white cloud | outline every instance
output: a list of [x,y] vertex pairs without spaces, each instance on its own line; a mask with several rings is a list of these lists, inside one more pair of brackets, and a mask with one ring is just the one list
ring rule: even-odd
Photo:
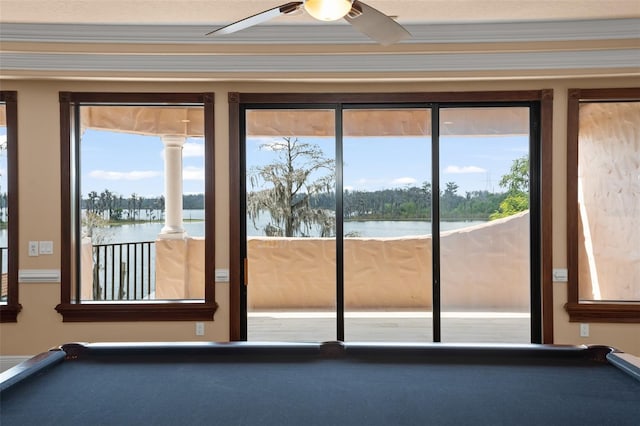
[[270,151],[278,151],[286,148],[287,146],[286,142],[281,140],[271,140],[273,141],[266,142],[262,144],[261,145],[261,149],[269,150]]
[[362,178],[358,179],[354,182],[350,182],[349,184],[345,185],[345,189],[352,191],[370,191],[379,190],[391,187],[395,187],[415,184],[419,181],[415,178],[409,177],[400,177],[392,180],[375,178],[376,179]]
[[395,179],[390,182],[394,185],[407,185],[414,184],[418,181],[414,178],[410,177],[402,177],[400,178]]
[[113,180],[140,180],[153,178],[157,177],[161,175],[161,173],[156,171],[138,171],[122,172],[110,171],[98,170],[94,170],[89,173],[90,177],[98,179]]
[[7,140],[7,135],[0,135],[0,144],[4,144]]
[[475,166],[455,166],[451,165],[446,167],[444,171],[445,173],[456,174],[464,174],[481,173],[485,173],[488,171],[483,168]]
[[254,143],[259,145],[262,144],[270,144],[274,142],[283,142],[283,141],[282,137],[266,136],[249,136],[251,137],[247,138],[247,143]]
[[[182,156],[183,158],[190,157],[204,157],[205,151],[204,144],[200,143],[186,142],[183,145]],[[161,149],[159,152],[160,157],[163,159],[165,158],[165,150]]]
[[204,144],[194,143],[188,142],[183,145],[183,157],[203,157],[205,152]]
[[355,185],[350,185],[356,190],[361,190],[369,188],[384,187],[386,183],[386,181],[382,179],[377,179],[359,178],[355,183]]
[[188,166],[183,169],[183,180],[205,181],[204,180],[204,169],[202,168],[192,166]]

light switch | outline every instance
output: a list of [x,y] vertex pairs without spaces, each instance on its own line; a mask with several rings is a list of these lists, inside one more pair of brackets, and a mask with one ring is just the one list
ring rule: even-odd
[[51,241],[40,241],[39,244],[39,253],[42,254],[49,255],[53,254],[53,242]]

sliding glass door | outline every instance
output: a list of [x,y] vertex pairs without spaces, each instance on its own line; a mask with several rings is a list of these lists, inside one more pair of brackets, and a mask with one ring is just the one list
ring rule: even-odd
[[386,341],[523,343],[540,340],[540,311],[532,312],[532,306],[539,306],[540,258],[540,199],[538,106],[533,102],[353,104],[247,104],[240,110],[242,190],[242,247],[246,339],[264,341]]
[[439,112],[439,236],[440,285],[441,307],[441,341],[446,342],[509,342],[522,343],[530,341],[530,233],[529,152],[530,140],[529,107],[481,107],[441,108]]
[[288,109],[254,109],[246,111],[246,193],[245,197],[246,215],[247,320],[249,341],[314,341],[335,340],[336,328],[336,314],[335,169],[335,112],[330,109]]
[[364,108],[345,109],[343,113],[343,188],[344,308],[345,341],[432,341],[432,335],[431,200],[431,110],[427,108],[405,108],[368,109]]

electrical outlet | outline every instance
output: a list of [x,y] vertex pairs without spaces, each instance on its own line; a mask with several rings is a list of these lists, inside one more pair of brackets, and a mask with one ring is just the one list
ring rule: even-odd
[[580,326],[580,336],[583,337],[589,337],[589,324],[587,323],[581,323]]
[[227,269],[215,269],[215,282],[228,282],[229,280],[229,270]]
[[198,336],[204,336],[205,332],[205,327],[203,322],[196,322],[195,325],[195,334]]
[[568,280],[568,269],[566,268],[554,268],[552,272],[554,282],[567,282]]

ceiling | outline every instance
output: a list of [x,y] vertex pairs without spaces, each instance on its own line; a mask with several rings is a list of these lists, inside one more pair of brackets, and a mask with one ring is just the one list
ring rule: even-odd
[[412,34],[411,38],[390,46],[378,45],[343,21],[327,23],[316,21],[303,13],[281,17],[233,34],[204,37],[208,31],[284,3],[288,0],[0,0],[0,79],[85,79],[251,81],[409,81],[633,76],[640,76],[640,0],[366,0],[367,4],[397,19]]
[[[0,0],[0,22],[62,23],[175,24],[225,24],[283,4],[289,0],[52,0]],[[636,0],[366,0],[367,4],[391,16],[396,16],[400,23],[500,22],[554,20],[612,19],[640,17],[640,1]],[[296,17],[281,17],[273,23],[297,23],[314,21],[309,17],[304,15]]]

